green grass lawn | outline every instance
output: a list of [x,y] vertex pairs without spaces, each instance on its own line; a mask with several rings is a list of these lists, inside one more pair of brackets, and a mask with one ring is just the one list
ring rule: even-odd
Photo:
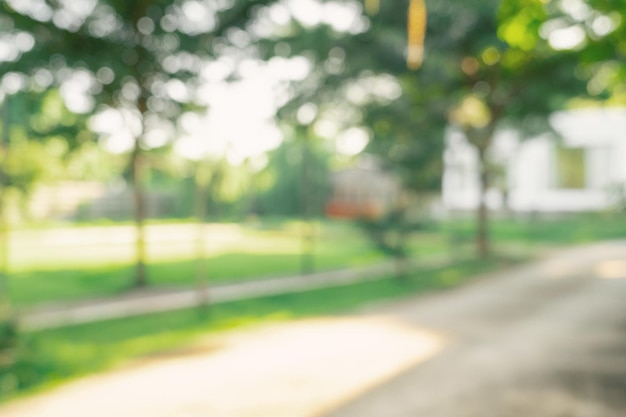
[[[91,225],[77,228],[27,230],[15,232],[12,237],[10,290],[13,302],[20,306],[97,297],[115,296],[129,289],[132,283],[134,246],[132,225],[113,225],[101,227]],[[212,225],[207,235],[206,268],[210,283],[267,276],[285,275],[298,273],[300,258],[300,239],[292,224],[286,223],[283,227],[263,230],[253,227],[243,227],[236,225]],[[188,223],[148,226],[148,269],[150,285],[157,287],[179,288],[193,286],[198,265],[196,259],[195,224]],[[354,266],[376,261],[381,257],[351,229],[339,225],[321,228],[319,243],[316,252],[316,266],[320,269]]]
[[[17,305],[24,306],[56,301],[67,301],[97,297],[114,296],[128,290],[131,286],[134,269],[133,265],[92,266],[77,268],[46,269],[16,272],[11,276],[11,293],[13,300]],[[248,253],[230,253],[214,256],[205,261],[209,284],[222,283],[230,281],[280,276],[298,273],[301,260],[300,254],[284,253],[279,252],[262,254]],[[315,263],[318,270],[325,270],[365,265],[382,259],[382,256],[366,245],[352,242],[341,245],[327,244],[318,250]],[[148,275],[152,288],[186,288],[194,285],[197,261],[192,259],[173,261],[153,261],[148,266]]]
[[[41,303],[69,301],[87,298],[114,296],[131,288],[133,272],[133,230],[130,224],[104,226],[84,225],[74,228],[43,228],[16,231],[12,236],[10,289],[13,302],[19,306],[30,306]],[[300,223],[293,221],[242,226],[233,224],[211,226],[207,247],[206,267],[209,282],[214,283],[295,274],[299,273],[301,258]],[[494,252],[507,253],[545,246],[565,245],[626,237],[626,215],[595,214],[552,220],[515,220],[493,219],[490,230]],[[158,288],[182,288],[194,285],[197,264],[194,223],[157,223],[148,228],[148,271],[151,285]],[[367,265],[383,260],[384,256],[376,250],[356,226],[348,222],[320,222],[315,252],[316,271]],[[419,259],[433,255],[450,254],[458,257],[469,256],[474,252],[473,241],[475,226],[471,219],[442,223],[433,223],[414,234],[410,242],[410,255]]]
[[[500,244],[520,244],[554,246],[580,244],[603,240],[620,239],[626,238],[626,213],[594,213],[590,214],[573,215],[561,218],[551,219],[540,218],[508,219],[495,218],[490,221],[489,234],[494,247]],[[449,222],[432,224],[429,229],[434,233],[440,233],[460,240],[465,244],[473,240],[476,228],[473,218]]]
[[202,314],[196,309],[190,309],[28,333],[21,335],[16,363],[8,369],[0,370],[0,398],[8,398],[38,388],[49,386],[77,376],[109,368],[122,363],[189,344],[203,337],[221,331],[262,322],[349,312],[372,301],[391,300],[423,292],[446,288],[467,281],[481,272],[510,264],[510,260],[485,262],[467,261],[446,267],[424,269],[414,272],[404,283],[391,279],[365,282],[351,285],[222,304],[212,306],[207,314]]
[[[134,269],[132,260],[134,252],[132,228],[127,226],[29,230],[14,234],[12,247],[10,289],[13,302],[20,307],[52,302],[59,302],[118,295],[131,288]],[[206,267],[209,284],[297,274],[300,270],[302,244],[299,232],[301,226],[296,222],[285,222],[279,226],[267,227],[244,227],[236,225],[215,225],[208,237]],[[195,258],[197,251],[193,224],[166,224],[160,228],[148,229],[148,277],[153,288],[185,288],[195,285],[198,262]],[[319,271],[368,265],[384,260],[384,255],[375,249],[353,224],[325,222],[319,225],[314,258],[315,270]],[[419,257],[446,252],[445,241],[431,234],[414,238],[410,250]]]

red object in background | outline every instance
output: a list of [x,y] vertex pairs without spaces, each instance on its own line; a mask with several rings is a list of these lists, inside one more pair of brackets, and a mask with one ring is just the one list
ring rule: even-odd
[[380,217],[381,213],[372,203],[359,204],[335,202],[331,201],[326,206],[326,215],[331,218],[356,219],[360,218],[373,219]]

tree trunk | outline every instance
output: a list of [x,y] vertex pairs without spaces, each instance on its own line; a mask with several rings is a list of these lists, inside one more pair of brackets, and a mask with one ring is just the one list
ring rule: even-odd
[[136,237],[135,244],[135,268],[134,287],[144,287],[147,285],[146,260],[145,227],[144,222],[146,215],[144,186],[143,181],[143,161],[140,144],[140,138],[136,138],[134,148],[131,157],[132,181],[133,187],[134,216]]
[[486,195],[489,184],[489,175],[486,157],[486,148],[479,148],[479,167],[480,171],[479,186],[479,203],[477,213],[477,225],[476,244],[477,256],[481,259],[485,259],[489,257],[490,253],[490,249],[488,231],[488,221],[489,211],[486,202]]
[[7,217],[7,210],[6,191],[9,185],[8,174],[6,167],[7,158],[10,150],[10,99],[8,95],[4,97],[3,110],[3,119],[2,123],[3,129],[0,139],[0,152],[4,159],[0,165],[0,368],[12,364],[15,359],[15,347],[17,335],[9,293],[8,259],[9,251],[9,225]]
[[407,237],[405,232],[401,230],[397,230],[396,243],[396,252],[394,258],[395,269],[396,275],[396,279],[401,282],[406,282],[408,278],[409,269],[409,265],[408,256],[406,252],[406,243]]
[[312,198],[314,194],[312,176],[312,164],[309,146],[308,131],[303,129],[302,144],[303,142],[301,166],[302,167],[301,176],[301,188],[300,192],[301,198],[302,227],[301,230],[302,246],[301,265],[301,274],[306,275],[314,272],[315,268],[314,249],[315,251],[315,226],[312,219],[312,211],[314,203]]
[[395,246],[395,253],[394,258],[395,262],[396,276],[397,280],[401,282],[406,282],[408,278],[409,268],[408,250],[407,248],[408,238],[407,225],[405,221],[409,204],[407,197],[403,197],[397,210],[393,215],[394,217],[394,225],[396,237]]
[[0,323],[7,323],[11,318],[11,306],[9,294],[8,260],[9,252],[9,226],[7,216],[7,208],[6,193],[8,186],[8,173],[6,169],[10,145],[10,110],[9,95],[4,97],[3,110],[3,130],[0,139],[0,150],[3,157],[3,162],[0,166]]
[[[148,98],[151,94],[150,89],[144,82],[145,73],[140,66],[145,57],[145,50],[142,45],[143,35],[136,31],[137,42],[133,49],[137,55],[137,60],[133,67],[135,80],[140,89],[140,93],[137,102],[137,109],[141,118],[141,132],[135,139],[134,146],[131,157],[131,164],[133,188],[134,212],[136,235],[135,247],[136,255],[135,275],[134,286],[140,288],[147,286],[148,282],[146,267],[146,247],[144,222],[146,215],[146,206],[144,184],[144,160],[141,146],[146,130],[146,116],[148,112]],[[137,27],[139,21],[146,13],[152,2],[151,0],[138,0],[133,3],[133,7],[129,10],[132,16],[133,26]]]
[[201,313],[207,313],[210,299],[208,283],[207,270],[206,264],[207,260],[206,253],[206,244],[207,226],[206,222],[207,202],[206,203],[208,184],[203,174],[204,172],[200,166],[196,174],[196,217],[198,224],[196,240],[196,286],[198,299],[198,303]]
[[[5,197],[6,183],[3,177],[0,197],[0,369],[14,362],[15,358],[14,352],[17,335],[9,291],[8,259],[9,231],[8,222],[6,216],[6,201]],[[4,177],[5,172],[0,172]]]

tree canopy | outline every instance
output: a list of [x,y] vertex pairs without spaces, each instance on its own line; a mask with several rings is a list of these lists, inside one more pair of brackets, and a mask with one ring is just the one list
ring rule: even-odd
[[[248,46],[254,41],[254,33],[247,26],[255,17],[259,7],[273,2],[269,0],[224,1],[142,0],[129,2],[122,0],[59,1],[53,2],[38,1],[28,2],[9,0],[1,4],[3,27],[14,36],[24,38],[24,48],[18,42],[15,59],[0,62],[0,71],[8,71],[16,81],[30,75],[36,82],[38,73],[50,83],[59,85],[67,106],[76,113],[102,113],[108,109],[117,113],[117,130],[124,130],[133,141],[129,164],[132,174],[137,232],[137,260],[136,285],[145,285],[145,245],[143,236],[145,163],[143,149],[161,146],[175,139],[179,117],[183,112],[196,110],[206,105],[206,89],[201,88],[208,66],[223,57],[238,60],[249,56]],[[222,77],[233,76],[237,66],[231,66]]]
[[[528,0],[470,0],[460,3],[426,0],[427,20],[423,63],[417,72],[406,66],[407,58],[422,44],[422,0],[380,1],[329,0],[300,3],[290,0],[147,0],[29,1],[7,0],[1,4],[0,29],[15,46],[0,62],[5,92],[26,91],[29,84],[43,90],[57,85],[57,94],[74,114],[117,112],[122,116],[112,120],[134,140],[129,166],[140,203],[143,166],[150,163],[143,155],[145,149],[162,146],[178,137],[180,114],[207,106],[211,80],[231,80],[244,73],[238,64],[261,59],[272,65],[287,60],[297,60],[307,70],[282,92],[278,118],[284,125],[301,125],[306,112],[311,134],[332,137],[357,126],[370,135],[367,151],[381,156],[409,189],[416,192],[438,189],[443,167],[444,138],[450,129],[461,131],[478,152],[485,176],[481,180],[483,191],[490,185],[489,150],[496,130],[511,126],[530,133],[547,128],[546,118],[552,111],[563,108],[572,98],[589,95],[601,99],[623,97],[624,69],[619,63],[624,54],[624,0],[558,1]],[[55,129],[75,129],[64,135],[69,142],[89,137],[68,114]],[[35,132],[54,136],[54,132],[41,132],[42,108],[24,125]],[[142,209],[138,203],[138,223]]]
[[[563,109],[572,98],[585,96],[589,76],[581,68],[580,46],[558,31],[578,25],[573,19],[567,2],[547,2],[538,0],[468,1],[460,3],[427,1],[428,21],[425,42],[424,62],[417,72],[405,65],[408,47],[406,36],[407,0],[400,2],[381,1],[378,13],[372,16],[361,16],[365,23],[355,28],[350,35],[337,33],[329,24],[307,27],[295,25],[289,36],[279,40],[289,42],[292,54],[302,54],[313,62],[311,75],[298,88],[298,92],[283,110],[294,114],[309,102],[317,104],[320,120],[340,108],[343,115],[342,122],[369,128],[371,139],[367,150],[382,155],[401,176],[406,186],[414,190],[437,189],[442,173],[442,156],[446,132],[453,128],[460,131],[475,148],[481,164],[481,196],[492,182],[488,152],[498,129],[513,127],[523,132],[534,133],[548,129],[547,119],[551,112]],[[481,213],[480,252],[486,255],[486,209],[482,203]],[[616,55],[607,47],[606,57]]]

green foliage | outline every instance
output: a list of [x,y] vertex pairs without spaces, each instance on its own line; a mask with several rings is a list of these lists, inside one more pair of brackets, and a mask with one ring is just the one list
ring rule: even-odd
[[11,151],[5,161],[5,171],[8,177],[7,186],[15,188],[25,195],[29,195],[35,185],[45,180],[50,181],[58,178],[62,168],[60,164],[59,153],[63,152],[64,142],[54,141],[49,141],[45,143],[29,141],[23,141],[12,145]]
[[[191,5],[179,0],[142,0],[130,2],[119,0],[100,0],[87,4],[80,11],[68,12],[65,2],[51,2],[45,4],[21,4],[12,0],[0,4],[7,32],[28,32],[36,41],[31,49],[22,52],[16,62],[0,62],[0,71],[19,71],[32,76],[40,69],[48,70],[54,83],[62,83],[73,74],[87,74],[91,85],[88,92],[95,100],[94,105],[83,110],[89,112],[97,111],[101,105],[137,109],[142,115],[149,114],[159,115],[163,120],[171,120],[186,110],[196,110],[199,103],[192,91],[199,85],[198,75],[207,59],[213,59],[222,55],[229,45],[228,31],[243,27],[253,18],[253,10],[274,0],[239,0],[233,3],[197,2]],[[200,22],[196,15],[203,15],[207,18]],[[43,13],[50,17],[45,19],[37,18]]]
[[[32,77],[36,84],[40,74],[46,74],[50,85],[60,85],[61,92],[70,88],[69,97],[64,97],[66,105],[77,113],[119,115],[126,127],[126,132],[133,140],[127,172],[133,186],[134,216],[137,228],[135,286],[146,286],[143,223],[146,213],[144,198],[146,149],[161,147],[162,138],[156,143],[150,140],[152,133],[170,132],[165,142],[171,142],[181,127],[177,120],[183,113],[203,109],[207,102],[198,88],[206,83],[202,73],[210,62],[225,56],[238,55],[240,59],[251,55],[251,45],[255,39],[244,32],[258,8],[275,0],[240,0],[233,2],[166,0],[98,0],[73,7],[67,2],[26,3],[10,0],[0,4],[4,24],[10,32],[20,34],[34,40],[32,47],[23,47],[15,62],[0,62],[0,71],[14,71],[16,80],[20,72]],[[224,78],[236,75],[234,66]]]
[[[2,355],[5,355],[9,349],[13,348],[15,344],[15,340],[17,335],[15,323],[9,320],[10,321],[0,321],[0,359]],[[2,366],[2,361],[0,361],[0,370]]]
[[586,37],[585,41],[579,49],[579,58],[582,64],[578,74],[588,80],[587,91],[592,100],[582,100],[578,102],[584,106],[595,105],[607,105],[622,106],[626,105],[626,70],[623,63],[626,58],[626,0],[591,0],[585,3],[590,12],[578,24],[584,28]]
[[[313,140],[307,147],[302,139],[286,141],[278,148],[269,154],[269,162],[262,175],[270,179],[271,185],[265,190],[260,192],[258,199],[258,213],[268,216],[298,216],[303,213],[304,195],[308,197],[306,203],[312,205],[312,214],[319,217],[323,212],[325,203],[330,187],[330,161],[331,155],[324,148],[321,142]],[[310,173],[304,181],[303,176],[303,164],[306,164]],[[307,162],[303,162],[303,158],[307,158]]]
[[91,181],[100,181],[105,183],[119,177],[125,163],[124,158],[120,155],[112,154],[106,151],[95,142],[90,141],[83,144],[78,148],[66,154],[63,160],[63,179]]
[[357,222],[368,237],[381,252],[391,256],[403,258],[409,256],[409,235],[421,229],[421,225],[416,223],[410,223],[406,221],[406,213],[400,209],[394,209],[381,218],[377,219],[362,219]]
[[[370,131],[371,140],[366,150],[383,158],[386,167],[398,176],[407,190],[416,193],[440,189],[443,166],[444,137],[451,125],[462,131],[471,143],[484,154],[485,187],[500,174],[489,159],[488,152],[497,129],[513,127],[528,137],[549,130],[547,118],[551,112],[564,108],[571,98],[585,95],[587,78],[580,73],[579,50],[554,50],[545,34],[547,22],[564,17],[565,13],[553,3],[535,0],[471,1],[461,2],[429,1],[425,62],[418,72],[408,71],[405,65],[406,29],[406,1],[382,1],[379,14],[367,18],[369,23],[362,32],[339,34],[326,24],[308,28],[293,22],[286,37],[278,39],[267,51],[282,50],[273,46],[288,41],[292,55],[303,55],[314,63],[311,76],[294,87],[295,93],[279,114],[288,120],[296,120],[297,111],[307,103],[315,103],[319,111],[315,122],[331,119],[341,109],[339,118],[345,127],[364,126]],[[366,229],[379,247],[382,241],[380,232],[373,233],[370,224]],[[393,235],[392,228],[385,234]]]
[[[77,162],[81,155],[73,153],[85,142],[87,147],[92,136],[86,129],[85,120],[69,112],[59,97],[57,89],[45,92],[27,91],[6,98],[2,104],[5,115],[0,124],[0,131],[3,131],[4,146],[0,147],[0,158],[6,178],[5,186],[18,190],[24,197],[28,197],[37,185],[44,182],[52,182],[67,176],[66,165],[69,158]],[[101,172],[107,172],[104,168]]]
[[[14,365],[15,358],[15,350],[18,340],[18,335],[16,325],[10,318],[4,316],[4,313],[0,318],[0,397],[2,399],[4,382],[1,376],[7,374],[7,369]],[[5,306],[0,306],[1,310],[5,310]]]

